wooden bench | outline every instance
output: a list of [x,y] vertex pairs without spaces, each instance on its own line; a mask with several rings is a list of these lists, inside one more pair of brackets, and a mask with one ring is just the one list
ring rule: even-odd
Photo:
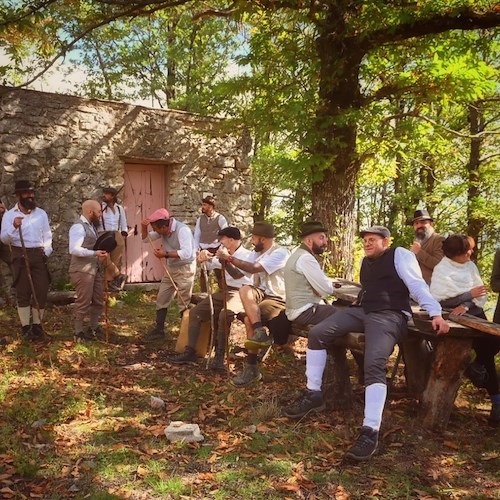
[[[472,342],[474,338],[500,334],[500,326],[490,322],[486,333],[475,328],[450,321],[450,333],[438,336],[432,329],[431,319],[415,305],[413,309],[413,317],[408,324],[408,338],[398,347],[405,364],[405,376],[409,394],[419,401],[419,417],[424,428],[440,431],[445,429],[452,411],[455,399],[462,380],[463,372],[470,362]],[[346,353],[349,348],[355,358],[364,354],[364,334],[353,332],[337,340],[328,353],[327,362],[323,383],[323,390],[327,408],[337,410],[345,410],[352,408],[352,390]],[[335,290],[334,294],[339,300],[338,305],[344,306],[355,299],[359,290],[359,284],[340,279],[343,285]],[[293,324],[292,333],[298,336],[307,337],[309,327]],[[452,316],[450,319],[463,320]],[[478,325],[474,321],[470,324]]]

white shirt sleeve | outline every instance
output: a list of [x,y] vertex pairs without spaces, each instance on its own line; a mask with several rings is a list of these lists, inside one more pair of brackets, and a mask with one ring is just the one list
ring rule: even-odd
[[[154,241],[160,238],[160,235],[155,231],[152,231],[148,232],[149,239],[152,241]],[[143,242],[149,242],[148,237],[147,237],[143,239]]]
[[397,273],[407,287],[411,296],[431,317],[441,315],[442,310],[440,305],[432,296],[430,292],[429,287],[423,278],[419,264],[414,253],[401,247],[397,247],[394,256],[394,262]]
[[200,247],[201,230],[200,227],[200,218],[198,218],[195,225],[194,234],[194,246],[196,250],[197,251]]
[[78,223],[71,226],[69,233],[69,253],[76,256],[83,257],[93,256],[97,253],[93,250],[87,249],[82,246],[86,234],[83,225]]
[[2,220],[1,229],[1,241],[6,245],[10,244],[12,239],[12,235],[15,230],[13,226],[13,222],[14,216],[11,210],[5,212]]
[[53,251],[52,244],[52,234],[50,226],[46,212],[43,212],[42,217],[43,224],[42,227],[42,237],[44,252],[47,257],[51,255]]
[[178,236],[180,246],[180,250],[177,251],[180,259],[188,259],[193,257],[195,252],[194,247],[194,242],[193,235],[190,228],[188,226],[184,226],[180,228]]
[[318,294],[321,298],[332,294],[334,289],[333,285],[333,281],[326,276],[315,257],[309,253],[305,253],[297,259],[296,268],[297,272],[302,273],[312,287]]
[[126,214],[125,209],[120,204],[119,208],[121,215],[121,227],[118,229],[122,232],[127,232],[128,234],[128,226]]
[[284,268],[290,254],[290,252],[285,248],[280,248],[275,250],[271,254],[263,255],[262,258],[258,262],[262,267],[267,274],[270,275],[279,270]]
[[218,220],[220,229],[225,229],[223,228],[228,227],[228,223],[226,218],[221,214],[220,215]]

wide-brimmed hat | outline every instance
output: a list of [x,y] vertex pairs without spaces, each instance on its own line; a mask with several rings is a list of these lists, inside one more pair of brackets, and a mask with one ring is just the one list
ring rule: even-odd
[[34,185],[31,181],[27,180],[19,180],[15,182],[15,185],[14,194],[17,194],[23,192],[31,191],[35,191],[35,189]]
[[300,238],[303,238],[309,235],[316,233],[327,233],[327,229],[325,228],[321,222],[315,221],[307,221],[301,224]]
[[205,203],[210,205],[214,207],[215,207],[216,201],[215,203],[215,198],[212,196],[206,196],[202,199],[202,203]]
[[389,229],[383,226],[373,226],[368,228],[361,230],[360,233],[360,237],[363,238],[367,234],[376,234],[381,236],[384,238],[389,238],[391,235]]
[[240,231],[237,227],[229,226],[222,229],[218,232],[218,237],[224,236],[237,240],[241,240],[241,233]]
[[252,235],[270,238],[274,238],[275,236],[275,231],[274,226],[270,223],[268,223],[263,221],[259,221],[254,224],[254,225],[252,229]]
[[427,220],[432,221],[434,220],[426,209],[415,210],[413,217],[412,223],[413,223],[419,220]]
[[109,253],[111,252],[116,248],[117,244],[115,236],[115,233],[111,231],[108,231],[101,234],[96,241],[94,245],[93,250],[103,250]]
[[170,216],[168,211],[164,208],[160,208],[155,211],[149,216],[149,220],[151,223],[155,222],[159,220],[166,220],[170,219]]

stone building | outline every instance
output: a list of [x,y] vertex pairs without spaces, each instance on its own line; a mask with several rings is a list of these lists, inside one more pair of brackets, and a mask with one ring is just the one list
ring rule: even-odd
[[119,197],[127,212],[129,230],[125,268],[131,282],[156,281],[163,273],[159,262],[152,274],[146,272],[150,250],[140,239],[140,221],[161,205],[167,207],[174,217],[194,227],[202,196],[213,193],[218,202],[217,209],[227,217],[229,222],[245,229],[251,225],[251,180],[248,162],[251,140],[248,134],[226,130],[224,121],[173,110],[161,110],[121,103],[5,87],[0,87],[0,138],[1,198],[10,209],[16,201],[13,192],[15,180],[27,178],[37,186],[37,201],[48,213],[54,236],[54,253],[49,262],[54,280],[66,281],[69,262],[68,247],[68,230],[79,214],[81,202],[87,198],[100,199],[102,187],[109,185],[121,190]]

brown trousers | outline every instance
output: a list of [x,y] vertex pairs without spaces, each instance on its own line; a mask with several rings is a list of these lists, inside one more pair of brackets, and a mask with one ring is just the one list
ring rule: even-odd
[[76,298],[74,308],[74,318],[78,321],[83,321],[88,314],[92,318],[98,318],[102,312],[104,304],[104,284],[103,273],[99,271],[94,275],[84,272],[78,271],[70,273],[70,278],[72,283],[75,287],[76,293]]

